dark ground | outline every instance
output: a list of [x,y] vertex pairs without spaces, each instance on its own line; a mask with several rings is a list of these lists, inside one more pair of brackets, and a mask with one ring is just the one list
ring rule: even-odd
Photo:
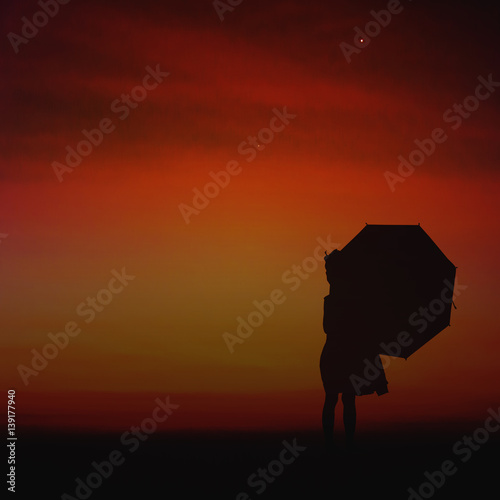
[[[73,434],[50,431],[19,434],[17,450],[17,494],[11,498],[60,499],[65,492],[75,498],[110,499],[132,498],[143,499],[194,499],[198,498],[237,499],[239,492],[246,492],[250,499],[281,499],[366,498],[373,495],[387,499],[408,499],[408,487],[418,489],[425,478],[424,473],[437,471],[445,460],[453,460],[458,469],[432,496],[437,499],[473,498],[482,499],[498,498],[500,479],[500,432],[491,435],[488,441],[472,454],[467,462],[453,452],[453,445],[464,436],[472,434],[479,425],[465,424],[459,426],[443,425],[439,428],[420,424],[358,432],[359,452],[348,455],[343,448],[343,435],[338,434],[339,451],[332,459],[325,456],[320,431],[312,431],[197,433],[184,431],[170,434],[153,434],[133,452],[119,441],[121,434]],[[307,447],[260,495],[257,486],[248,486],[247,479],[260,467],[267,467],[271,461],[278,459],[285,439],[291,444],[295,438],[298,445]],[[107,460],[112,450],[120,450],[125,458],[124,462],[88,496],[75,493],[77,476],[84,480],[92,470],[91,462]],[[429,489],[422,492],[427,495],[431,493]]]

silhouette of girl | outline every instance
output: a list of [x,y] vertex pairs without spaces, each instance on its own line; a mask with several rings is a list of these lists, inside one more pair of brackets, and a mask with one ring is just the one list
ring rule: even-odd
[[348,270],[342,260],[341,251],[335,250],[330,254],[325,256],[325,264],[327,279],[330,285],[330,294],[325,297],[323,327],[327,337],[320,359],[320,372],[326,396],[322,416],[322,423],[327,449],[333,449],[333,436],[335,409],[339,394],[342,394],[343,410],[343,418],[347,447],[353,448],[356,418],[355,396],[376,393],[380,395],[388,392],[384,370],[381,368],[377,377],[368,381],[364,375],[365,365],[363,360],[367,359],[380,365],[375,360],[379,358],[376,345],[369,345],[360,335],[365,328],[369,328],[369,318],[363,318],[363,305],[360,299],[363,285],[350,279]]

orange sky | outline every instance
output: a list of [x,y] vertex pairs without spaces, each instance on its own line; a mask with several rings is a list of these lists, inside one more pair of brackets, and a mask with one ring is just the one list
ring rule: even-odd
[[[211,6],[145,3],[142,9],[131,4],[69,3],[16,55],[7,40],[2,47],[3,78],[0,233],[9,235],[0,241],[3,386],[16,388],[31,425],[39,416],[44,425],[59,425],[62,414],[66,425],[108,426],[119,409],[122,427],[148,409],[157,395],[175,394],[182,406],[173,427],[274,426],[284,415],[297,425],[317,425],[322,395],[318,364],[323,341],[322,306],[328,288],[322,264],[293,291],[282,275],[314,254],[318,238],[330,238],[342,248],[366,224],[420,224],[458,268],[457,280],[468,288],[457,298],[451,326],[408,360],[393,359],[388,370],[389,395],[361,398],[363,419],[478,418],[499,399],[497,292],[498,218],[498,92],[494,92],[454,131],[442,114],[475,92],[479,76],[500,78],[488,14],[475,12],[475,24],[459,5],[443,22],[445,7],[404,3],[404,10],[348,65],[338,46],[343,40],[352,43],[353,28],[370,20],[371,3],[366,8],[318,1],[307,7],[300,2],[242,4],[221,23]],[[450,136],[413,174],[391,191],[383,173],[397,170],[399,154],[408,157],[416,139],[425,139],[439,126]],[[246,318],[274,289],[281,289],[287,300],[231,355],[221,335],[236,332],[238,315]],[[50,333],[59,333],[70,320],[83,329],[26,387],[17,371],[20,364],[30,366],[33,349],[42,350]],[[116,129],[59,183],[51,163],[65,161],[67,144],[76,149],[84,129],[92,129],[108,117]],[[198,215],[185,222],[178,205],[192,205],[194,188],[201,189],[232,160],[243,168]],[[88,325],[77,311],[78,304],[107,286],[113,271],[123,269],[135,277]],[[141,83],[149,66],[171,73],[122,121],[110,104]],[[238,150],[240,144],[270,124],[274,108],[296,115],[250,163]],[[35,12],[29,1],[10,6],[2,24],[3,32],[20,32],[22,16]],[[86,415],[97,399],[102,419]]]

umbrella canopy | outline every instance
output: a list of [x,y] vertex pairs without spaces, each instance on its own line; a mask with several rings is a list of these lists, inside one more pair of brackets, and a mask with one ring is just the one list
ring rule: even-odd
[[327,278],[331,285],[330,295],[325,302],[325,332],[330,327],[328,318],[336,317],[335,325],[342,324],[337,333],[350,336],[353,341],[372,351],[407,358],[450,324],[451,309],[456,268],[419,225],[367,225],[340,251],[336,251],[326,258]]

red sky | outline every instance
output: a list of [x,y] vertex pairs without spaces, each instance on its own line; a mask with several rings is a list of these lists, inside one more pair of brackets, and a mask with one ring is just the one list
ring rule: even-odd
[[[72,0],[15,54],[7,33],[21,34],[23,16],[32,19],[40,6],[27,0],[9,4],[2,17],[2,108],[0,162],[0,233],[9,235],[0,242],[3,379],[5,388],[16,387],[30,424],[40,420],[46,425],[72,425],[110,426],[119,410],[122,426],[148,413],[156,395],[175,395],[181,405],[173,427],[274,426],[285,417],[293,425],[317,425],[322,401],[319,357],[325,337],[322,328],[322,305],[329,288],[321,265],[293,292],[281,276],[313,254],[319,238],[330,238],[341,248],[368,223],[421,225],[457,267],[458,282],[468,287],[457,300],[450,327],[407,361],[393,360],[388,370],[390,394],[361,398],[360,407],[366,421],[465,418],[479,418],[499,400],[497,286],[499,155],[499,90],[493,92],[455,131],[442,115],[474,93],[480,77],[500,81],[496,35],[498,8],[430,2],[402,2],[403,10],[348,64],[338,45],[353,42],[354,28],[371,20],[370,10],[384,9],[387,4],[340,2],[243,2],[221,22],[210,2],[80,2]],[[41,350],[49,340],[47,334],[61,331],[68,321],[76,321],[83,331],[25,387],[17,367],[31,364],[31,349]],[[277,287],[285,293],[286,301],[231,355],[222,337],[223,332],[235,333],[238,315],[246,318]],[[397,171],[399,154],[407,159],[416,139],[427,139],[435,128],[444,129],[449,138],[392,192],[383,173]],[[108,117],[115,129],[59,183],[51,164],[65,162],[66,146],[77,147],[84,129],[93,129]],[[192,205],[195,188],[202,189],[230,161],[237,161],[243,170],[186,225],[178,205]],[[76,307],[108,284],[113,268],[136,276],[88,325]],[[142,82],[148,66],[171,73],[122,121],[111,105]],[[273,108],[296,115],[251,162],[237,151],[240,144],[270,124]],[[98,400],[100,416],[87,416]]]

